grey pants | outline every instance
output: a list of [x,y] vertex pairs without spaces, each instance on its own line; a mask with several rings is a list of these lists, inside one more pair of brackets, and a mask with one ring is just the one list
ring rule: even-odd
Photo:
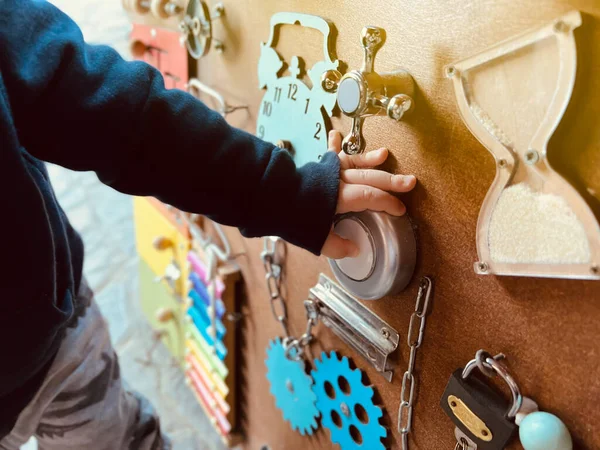
[[123,387],[120,376],[118,360],[110,341],[106,324],[93,298],[91,290],[83,283],[78,296],[79,305],[87,305],[76,322],[67,332],[55,359],[41,387],[29,405],[23,410],[10,434],[0,441],[0,450],[17,450],[32,436],[37,437],[39,450],[166,450],[171,448],[168,440],[161,435],[158,417],[149,402],[137,394],[128,392]]

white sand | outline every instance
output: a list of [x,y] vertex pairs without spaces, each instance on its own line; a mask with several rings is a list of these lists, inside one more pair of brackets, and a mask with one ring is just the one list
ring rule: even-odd
[[504,190],[494,210],[490,224],[489,235],[489,242],[492,260],[496,262],[511,263],[589,263],[591,258],[589,244],[583,226],[564,199],[560,196],[535,192],[525,183],[519,183]]

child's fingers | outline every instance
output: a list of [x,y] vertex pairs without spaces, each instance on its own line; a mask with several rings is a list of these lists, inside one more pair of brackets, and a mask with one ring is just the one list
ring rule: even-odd
[[370,168],[375,167],[384,163],[388,156],[388,150],[384,148],[380,148],[380,149],[356,155],[351,155],[341,154],[340,158],[342,161],[342,169],[365,168]]
[[358,212],[368,210],[385,212],[391,215],[398,216],[405,214],[406,210],[405,206],[398,198],[387,192],[367,185],[351,184],[340,182],[340,189],[337,210],[336,212],[342,214],[348,212]]
[[333,151],[339,154],[341,150],[342,136],[340,132],[335,130],[331,130],[328,135],[328,149],[329,151]]
[[414,188],[416,184],[416,178],[412,175],[394,175],[384,171],[368,169],[351,169],[342,171],[341,176],[342,181],[351,184],[357,184],[368,185],[385,191],[402,192],[408,192]]
[[335,234],[332,230],[326,240],[321,252],[325,256],[332,259],[342,259],[346,257],[357,257],[359,252],[358,246],[351,241],[343,238]]

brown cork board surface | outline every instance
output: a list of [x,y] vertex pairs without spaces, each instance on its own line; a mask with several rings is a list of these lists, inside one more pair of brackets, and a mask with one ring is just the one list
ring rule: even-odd
[[[454,448],[453,426],[438,404],[452,370],[463,366],[480,348],[508,354],[510,367],[524,394],[536,400],[542,409],[560,416],[572,433],[577,449],[600,449],[600,407],[600,346],[597,336],[600,326],[600,282],[486,276],[475,275],[472,264],[476,261],[475,232],[479,209],[494,175],[494,159],[469,132],[458,114],[451,85],[441,72],[444,65],[465,58],[500,41],[546,23],[574,8],[583,11],[583,24],[575,33],[578,49],[578,70],[574,93],[566,114],[551,142],[549,154],[556,167],[582,191],[599,217],[600,167],[600,4],[596,1],[442,1],[270,0],[225,0],[226,19],[213,28],[214,35],[224,40],[227,48],[224,54],[213,52],[198,62],[198,78],[221,91],[230,104],[248,104],[250,112],[238,111],[227,117],[231,123],[253,132],[263,91],[258,88],[257,69],[261,42],[268,40],[270,15],[280,11],[295,11],[319,15],[333,21],[338,31],[336,54],[351,69],[359,68],[363,57],[358,38],[363,25],[375,25],[387,29],[387,42],[376,58],[376,69],[383,72],[403,67],[409,70],[418,84],[417,109],[407,121],[397,124],[384,117],[367,119],[364,130],[369,149],[387,146],[393,154],[385,168],[398,173],[414,173],[420,181],[414,193],[403,196],[413,221],[417,224],[420,256],[414,280],[403,294],[368,303],[368,307],[394,326],[401,336],[396,374],[390,384],[321,324],[317,327],[318,341],[314,351],[335,349],[353,358],[378,391],[391,431],[390,448],[400,448],[396,427],[401,381],[409,357],[405,339],[420,276],[429,275],[435,280],[435,293],[424,342],[417,361],[419,388],[410,442],[413,449],[444,450]],[[264,362],[267,343],[282,332],[271,315],[260,255],[263,241],[242,239],[235,229],[227,232],[241,264],[248,297],[245,306],[243,388],[246,449],[257,450],[267,443],[272,450],[331,449],[328,433],[321,429],[312,437],[301,437],[284,422],[269,391]],[[317,259],[303,250],[287,248],[287,303],[293,333],[302,332],[306,322],[302,303],[321,272],[332,275],[324,258]],[[287,62],[294,55],[305,57],[308,68],[322,56],[319,33],[284,27],[277,48]],[[350,119],[333,118],[333,126],[347,133]],[[528,121],[515,110],[513,121]],[[516,442],[510,448],[521,448]]]

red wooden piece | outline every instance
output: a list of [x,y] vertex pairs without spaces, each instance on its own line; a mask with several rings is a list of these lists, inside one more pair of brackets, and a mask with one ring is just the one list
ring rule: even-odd
[[165,86],[170,89],[175,88],[184,90],[189,77],[188,72],[188,55],[185,46],[180,43],[180,33],[174,31],[163,29],[141,24],[133,24],[133,27],[130,38],[132,55],[135,59],[144,61],[154,66],[163,74],[165,81]]

